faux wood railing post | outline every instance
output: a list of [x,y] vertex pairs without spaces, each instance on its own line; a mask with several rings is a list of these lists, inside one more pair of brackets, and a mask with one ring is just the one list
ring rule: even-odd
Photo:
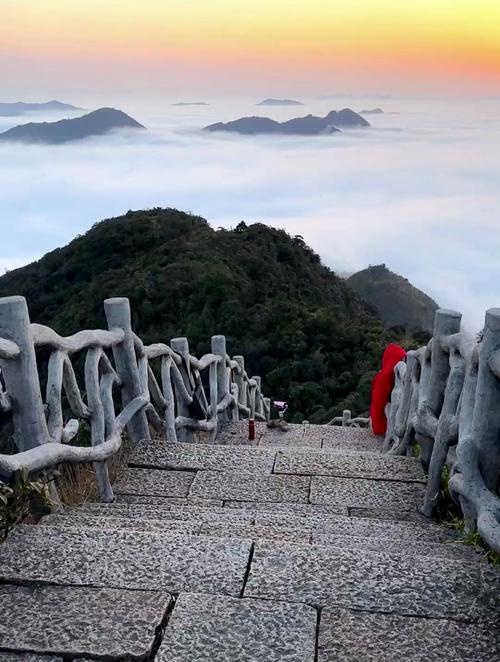
[[49,436],[45,418],[38,374],[36,358],[30,323],[29,313],[26,300],[19,295],[0,299],[0,337],[15,343],[21,352],[16,358],[0,359],[0,365],[7,387],[8,394],[11,400],[13,407],[14,441],[19,452],[31,449],[49,441]]
[[427,404],[434,415],[439,418],[444,398],[444,392],[450,369],[449,354],[442,349],[440,342],[441,337],[455,334],[460,332],[462,314],[458,312],[449,310],[438,310],[435,315],[432,350],[431,368],[429,385],[427,395]]
[[[184,385],[189,394],[192,390],[190,376],[189,345],[187,338],[182,337],[172,339],[170,345],[173,351],[180,355],[183,360],[183,365],[179,368]],[[191,417],[188,403],[176,392],[177,415],[189,418]],[[193,432],[185,427],[177,429],[177,439],[181,442],[190,442],[194,440],[194,436]]]
[[261,396],[262,398],[261,389],[261,376],[253,376],[252,378],[255,382],[257,386],[255,390],[255,414],[257,419],[257,415],[262,416],[263,414],[262,409],[262,405]]
[[[112,298],[104,301],[105,312],[109,330],[122,329],[125,335],[123,341],[113,347],[113,354],[117,373],[121,381],[122,401],[124,407],[135,398],[141,395],[141,387],[131,322],[130,304],[128,298]],[[150,433],[146,415],[144,411],[139,411],[131,420],[127,426],[128,435],[132,443],[136,444],[143,440],[150,439]]]
[[[239,372],[236,372],[234,379],[238,387],[238,401],[243,407],[247,407],[247,389],[245,381],[245,362],[243,356],[238,355],[233,357],[233,360],[238,364],[239,368]],[[239,418],[245,418],[245,416],[240,414]]]
[[500,380],[491,370],[490,363],[495,353],[500,352],[500,308],[490,309],[486,312],[485,323],[482,341],[479,346],[479,361],[475,403],[472,427],[472,437],[476,446],[480,470],[486,486],[493,494],[498,494],[500,475]]
[[[218,402],[219,404],[229,393],[229,376],[226,367],[226,338],[222,335],[214,335],[211,340],[212,348],[212,353],[219,356],[220,360],[217,365],[217,380]],[[224,411],[219,413],[219,421],[223,422],[229,420],[228,412],[226,408]]]

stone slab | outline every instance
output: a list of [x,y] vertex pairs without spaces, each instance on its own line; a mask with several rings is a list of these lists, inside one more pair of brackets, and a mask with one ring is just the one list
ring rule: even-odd
[[435,558],[430,563],[428,558],[408,557],[392,554],[337,549],[330,547],[292,545],[287,543],[256,542],[250,573],[243,596],[249,597],[307,603],[319,607],[332,606],[351,609],[433,617],[449,617],[467,619],[477,618],[480,612],[481,580],[480,564],[475,563],[451,561]]
[[288,447],[300,449],[301,448],[307,449],[312,448],[321,448],[321,439],[313,439],[304,437],[303,430],[299,432],[290,429],[287,431],[269,431],[264,433],[261,437],[259,443],[259,447],[276,448],[281,448]]
[[396,521],[427,525],[433,521],[421,515],[416,509],[422,504],[419,502],[413,510],[407,510],[391,508],[391,504],[387,503],[385,507],[349,507],[349,516],[354,518],[363,519],[378,519],[388,521]]
[[316,610],[308,606],[268,601],[236,599],[219,596],[182,594],[177,601],[156,659],[160,662],[315,662]]
[[372,537],[377,539],[442,543],[449,542],[454,539],[448,530],[430,523],[411,523],[392,521],[381,521],[364,518],[352,518],[339,515],[312,514],[304,516],[284,513],[261,513],[257,511],[255,515],[255,523],[265,525],[273,523],[289,526],[303,526],[318,534],[348,536],[363,538]]
[[238,501],[228,500],[224,502],[224,508],[238,509],[242,508],[256,512],[281,513],[286,513],[300,515],[304,516],[324,514],[329,515],[339,515],[348,516],[348,508],[338,505],[333,506],[327,505],[316,506],[311,504],[297,503],[271,503],[252,501]]
[[415,511],[423,501],[425,490],[425,486],[419,483],[401,483],[390,481],[382,481],[376,480],[313,476],[311,482],[310,502],[319,505],[337,504],[349,507],[389,507],[403,511]]
[[425,482],[426,478],[420,462],[417,458],[396,457],[372,453],[360,452],[344,452],[312,451],[300,453],[278,450],[276,457],[274,473],[283,474],[319,475],[401,481],[412,481]]
[[157,504],[161,506],[178,505],[202,505],[207,506],[209,505],[220,506],[224,505],[222,499],[203,499],[187,497],[163,497],[155,495],[127,494],[115,494],[117,503],[128,503],[132,504],[136,503],[153,504]]
[[30,653],[8,653],[0,651],[0,662],[63,662],[63,658],[59,657],[32,654]]
[[133,518],[106,516],[102,517],[96,516],[83,516],[50,515],[45,517],[39,522],[38,526],[47,526],[70,527],[78,529],[92,527],[110,530],[117,530],[123,529],[130,530],[158,532],[171,532],[187,534],[196,534],[200,533],[201,523],[196,521],[182,521],[178,519],[159,519]]
[[399,662],[406,660],[413,662],[489,662],[500,659],[500,645],[499,630],[494,624],[480,623],[466,623],[445,619],[433,619],[401,616],[394,614],[376,614],[330,609],[324,609],[321,615],[318,646],[318,662],[355,662],[368,661]]
[[120,479],[114,486],[114,492],[117,494],[125,494],[154,495],[162,497],[187,497],[191,485],[195,477],[195,472],[183,471],[171,471],[156,469],[142,469],[128,468]]
[[380,551],[408,556],[413,556],[435,558],[463,560],[480,562],[481,558],[472,547],[456,542],[445,544],[446,543],[423,542],[419,540],[399,540],[388,535],[384,537],[361,537],[341,535],[333,532],[327,533],[312,532],[312,544],[331,546],[341,549],[356,549],[376,552]]
[[142,444],[137,448],[129,462],[130,466],[159,468],[164,469],[203,470],[268,474],[272,472],[276,452],[241,446],[207,445],[184,443],[168,443],[156,441]]
[[14,530],[0,549],[0,582],[39,582],[148,590],[166,590],[172,593],[193,590],[238,595],[242,587],[251,547],[251,541],[176,534],[150,533],[135,531],[110,531],[90,528],[81,530],[21,525]]
[[309,494],[310,478],[295,476],[263,476],[248,474],[203,471],[198,473],[191,487],[190,495],[199,497],[220,498],[225,500],[274,502],[307,503]]
[[158,631],[164,621],[171,599],[169,593],[156,591],[133,591],[55,586],[35,587],[2,585],[0,589],[0,648],[20,652],[25,651],[30,653],[85,657],[96,656],[110,660],[127,659],[146,659],[151,653]]
[[[180,522],[193,523],[223,523],[248,524],[253,523],[254,517],[253,511],[225,509],[221,507],[185,506],[172,505],[167,509],[159,509],[156,505],[151,506],[144,504],[107,504],[103,508],[94,507],[89,509],[76,507],[64,511],[64,515],[78,521],[82,518],[95,518],[101,520],[108,518],[128,519],[131,523],[129,528],[134,528],[133,521],[151,520],[175,524]],[[48,523],[45,517],[40,523]],[[105,526],[104,520],[101,525]],[[52,515],[48,517],[58,517]]]
[[243,525],[225,524],[221,523],[219,524],[202,524],[200,533],[210,536],[220,536],[234,538],[242,538],[256,540],[260,539],[309,544],[311,535],[307,529],[299,527],[285,526],[276,524],[262,525]]

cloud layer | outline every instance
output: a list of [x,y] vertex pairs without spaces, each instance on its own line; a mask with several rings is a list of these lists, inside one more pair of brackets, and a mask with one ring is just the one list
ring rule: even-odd
[[[319,113],[349,105],[357,109],[384,104],[387,114],[369,117],[374,127],[325,137],[245,137],[201,133],[198,128],[212,122],[257,113],[249,102],[217,102],[207,107],[179,108],[122,108],[149,127],[149,132],[126,133],[55,147],[0,144],[0,268],[14,268],[70,240],[100,219],[143,207],[172,206],[203,215],[215,226],[233,226],[240,220],[265,222],[301,235],[319,252],[325,263],[339,271],[353,271],[382,261],[431,295],[443,306],[462,310],[467,325],[473,330],[480,328],[486,307],[500,306],[500,234],[498,212],[500,205],[500,104],[497,100],[472,103],[405,100],[352,100],[310,101],[303,111]],[[297,109],[264,109],[274,119],[285,119],[297,114]],[[20,121],[1,117],[0,130]]]

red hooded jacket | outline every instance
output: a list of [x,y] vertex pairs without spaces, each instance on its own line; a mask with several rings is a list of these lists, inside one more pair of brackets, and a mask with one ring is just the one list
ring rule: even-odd
[[396,344],[391,343],[386,348],[383,355],[381,369],[375,377],[372,383],[372,387],[370,413],[372,430],[374,434],[378,436],[385,435],[387,427],[387,421],[385,413],[385,406],[389,402],[395,379],[394,372],[394,367],[406,357],[406,352],[403,348]]

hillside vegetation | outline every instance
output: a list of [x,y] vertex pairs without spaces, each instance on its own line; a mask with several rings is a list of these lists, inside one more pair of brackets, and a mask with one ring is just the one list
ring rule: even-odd
[[173,209],[129,212],[121,217],[103,221],[65,247],[51,252],[37,262],[0,277],[0,296],[19,294],[27,297],[33,321],[48,324],[64,335],[86,328],[105,327],[102,300],[112,296],[127,296],[131,301],[134,330],[148,343],[185,335],[189,338],[193,352],[199,355],[209,350],[211,335],[221,333],[226,334],[229,353],[245,355],[249,373],[262,375],[265,392],[272,397],[289,400],[292,419],[324,422],[348,405],[358,414],[367,410],[371,377],[377,368],[383,347],[391,338],[373,309],[363,302],[346,283],[320,262],[320,258],[299,238],[261,224],[247,226],[241,222],[234,230],[212,229],[205,220]]
[[404,327],[408,332],[425,331],[432,334],[435,313],[438,308],[438,304],[426,294],[411,284],[407,279],[389,270],[384,264],[371,266],[351,276],[346,282],[366,301],[375,307],[383,321],[389,326],[395,326]]

